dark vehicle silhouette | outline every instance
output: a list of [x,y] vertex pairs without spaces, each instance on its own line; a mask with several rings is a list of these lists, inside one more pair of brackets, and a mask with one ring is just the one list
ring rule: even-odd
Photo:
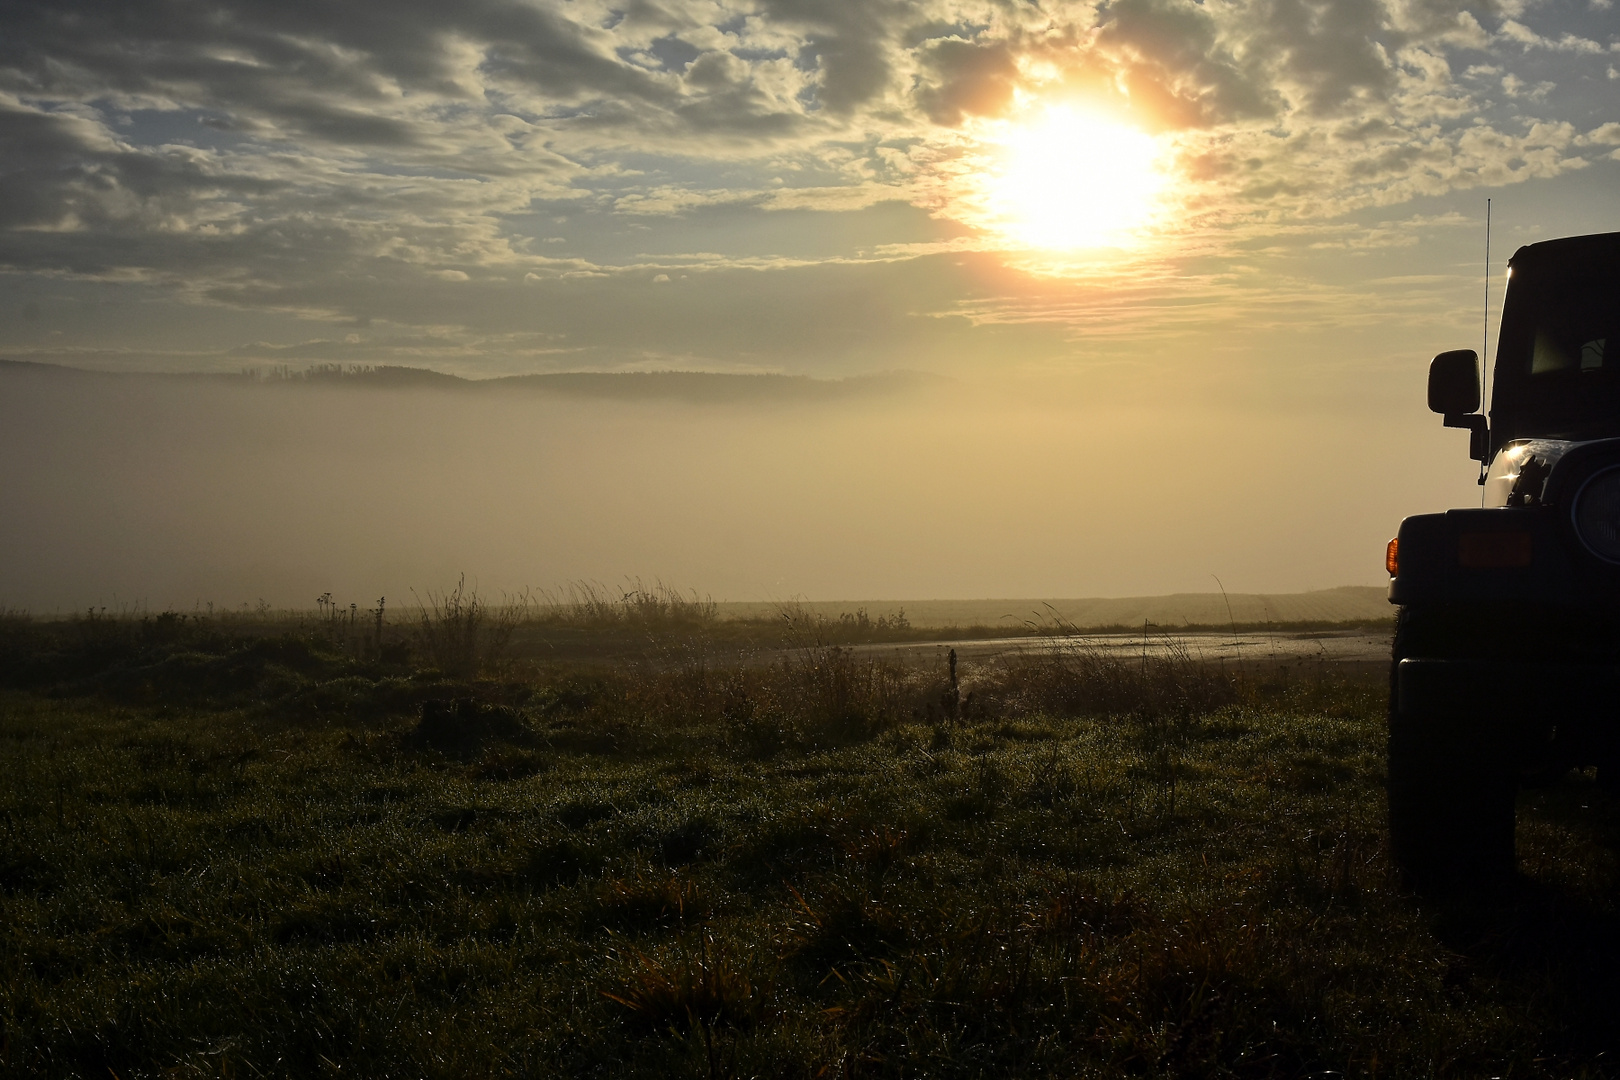
[[1520,248],[1511,259],[1488,419],[1480,413],[1478,357],[1471,349],[1442,353],[1429,366],[1428,406],[1470,434],[1471,454],[1484,465],[1482,507],[1407,517],[1388,548],[1389,600],[1399,606],[1393,653],[1388,749],[1390,834],[1393,856],[1409,882],[1443,886],[1509,876],[1514,868],[1515,797],[1519,785],[1554,779],[1573,768],[1596,766],[1600,785],[1620,784],[1620,232],[1547,241]]

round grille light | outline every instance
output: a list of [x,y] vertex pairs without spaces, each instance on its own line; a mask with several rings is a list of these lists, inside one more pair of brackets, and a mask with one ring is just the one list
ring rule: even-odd
[[1576,497],[1573,514],[1576,532],[1584,544],[1597,556],[1611,562],[1620,563],[1620,467],[1612,467],[1595,474],[1585,482]]

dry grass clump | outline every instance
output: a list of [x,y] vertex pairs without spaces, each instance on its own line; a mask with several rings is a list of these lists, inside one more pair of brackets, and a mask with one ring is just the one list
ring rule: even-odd
[[661,664],[649,664],[609,680],[616,692],[601,703],[606,710],[640,719],[656,727],[707,728],[723,732],[730,745],[752,756],[767,756],[786,748],[843,745],[869,738],[902,722],[926,718],[931,706],[937,714],[942,683],[937,675],[905,668],[892,662],[860,656],[841,646],[821,646],[785,651],[773,663],[713,663],[699,648],[678,652]]
[[659,580],[648,585],[639,578],[628,579],[623,587],[611,588],[599,582],[581,580],[570,583],[558,592],[541,592],[533,614],[535,620],[588,629],[644,631],[697,631],[710,628],[718,621],[718,607],[713,601],[692,591],[688,594]]
[[699,936],[696,949],[676,946],[660,959],[634,949],[617,992],[603,991],[603,996],[625,1007],[656,1031],[723,1028],[746,1028],[756,1019],[761,999],[749,975],[747,959],[737,955],[707,933]]
[[418,650],[439,670],[456,679],[471,679],[486,671],[496,669],[504,658],[514,632],[527,616],[532,606],[528,593],[506,598],[502,604],[495,605],[480,597],[475,588],[468,589],[463,574],[454,589],[443,593],[428,591],[426,604],[419,601],[413,641]]
[[662,929],[678,928],[705,919],[710,913],[709,898],[696,882],[676,872],[638,867],[633,875],[607,878],[602,884],[593,919],[608,928],[622,933],[647,933]]
[[867,736],[920,713],[935,681],[883,661],[860,658],[846,649],[834,646],[800,649],[784,658],[776,671],[776,684],[787,715],[803,727],[823,730],[847,738]]
[[1197,658],[1179,641],[1167,640],[1136,656],[1083,643],[1056,642],[1044,648],[1026,650],[1005,661],[1000,669],[981,682],[985,709],[1008,715],[1046,714],[1056,716],[1126,715],[1159,720],[1194,717],[1251,698],[1254,684],[1241,667],[1212,664]]
[[830,645],[906,639],[914,636],[914,629],[903,608],[873,616],[862,606],[851,612],[843,612],[835,619],[811,610],[798,600],[776,604],[777,616],[786,641],[797,647],[824,647]]
[[1258,685],[1240,670],[1204,663],[1176,645],[1139,657],[1061,643],[1020,652],[989,665],[921,669],[842,645],[810,643],[760,656],[713,655],[700,643],[687,642],[658,651],[650,658],[602,673],[584,711],[597,727],[629,723],[652,731],[717,731],[732,749],[752,758],[768,758],[785,751],[855,744],[906,724],[926,723],[942,732],[967,721],[1037,722],[1042,718],[1114,717],[1158,730],[1165,739],[1191,719],[1231,705],[1256,702]]
[[696,951],[689,946],[672,948],[662,960],[635,949],[617,988],[600,992],[604,998],[624,1008],[641,1025],[654,1032],[678,1036],[700,1034],[707,1075],[713,1080],[733,1074],[735,1043],[729,1054],[723,1040],[726,1033],[751,1029],[761,1017],[764,1000],[750,976],[745,952],[729,947],[706,932],[700,935]]

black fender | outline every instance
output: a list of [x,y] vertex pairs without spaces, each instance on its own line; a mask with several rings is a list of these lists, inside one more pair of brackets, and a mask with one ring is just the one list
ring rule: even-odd
[[1570,548],[1576,543],[1557,511],[1547,507],[1464,509],[1407,517],[1398,533],[1397,568],[1389,583],[1389,601],[1399,605],[1518,603],[1576,608],[1594,603],[1587,561]]

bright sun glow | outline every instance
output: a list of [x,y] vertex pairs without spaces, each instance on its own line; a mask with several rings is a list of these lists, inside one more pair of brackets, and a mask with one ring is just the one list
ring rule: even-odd
[[1030,123],[1006,129],[995,138],[1001,149],[998,164],[985,179],[987,208],[996,230],[1012,241],[1028,247],[1062,251],[1111,246],[1131,246],[1135,235],[1151,220],[1166,180],[1160,147],[1150,135],[1091,113],[1066,106],[1052,106]]

